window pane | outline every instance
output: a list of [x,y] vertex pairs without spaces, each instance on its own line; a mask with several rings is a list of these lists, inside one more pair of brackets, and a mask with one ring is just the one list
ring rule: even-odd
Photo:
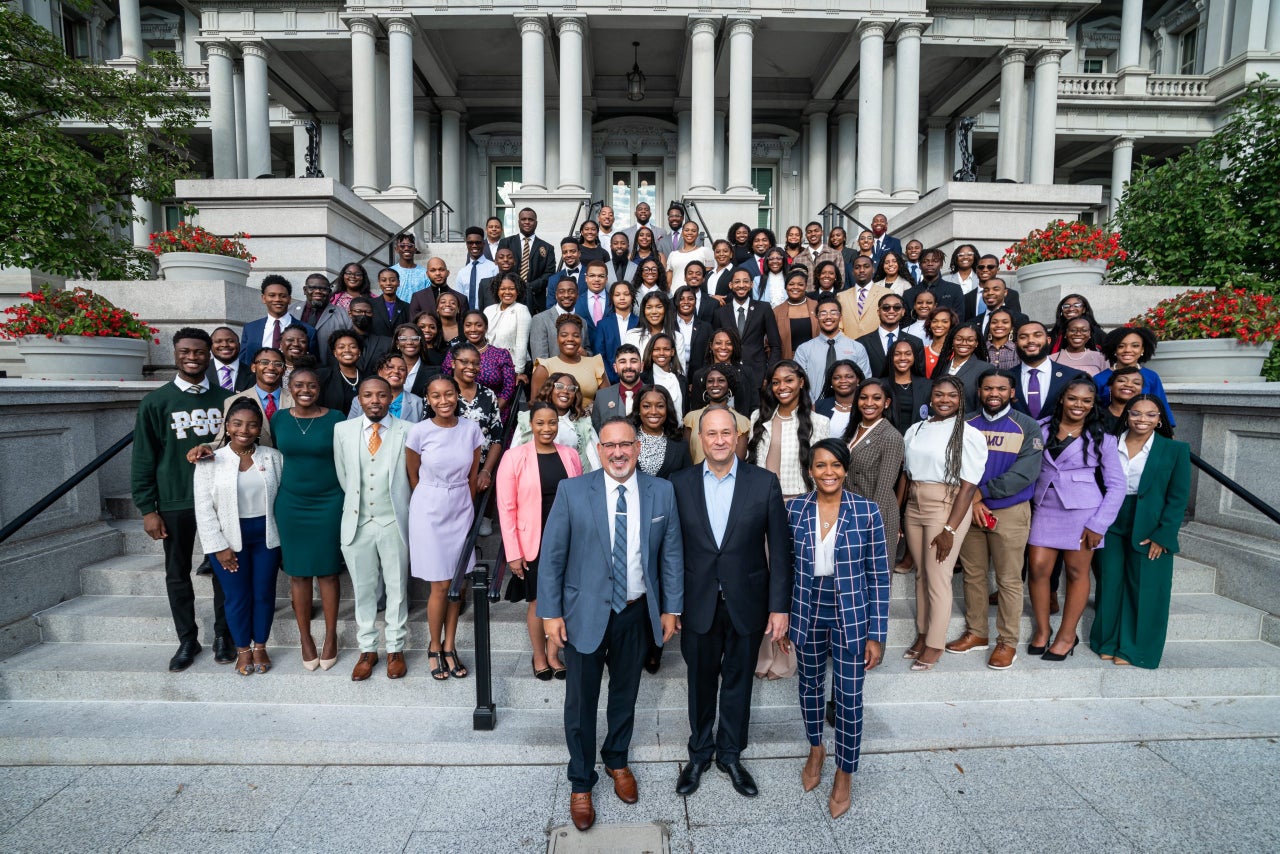
[[772,217],[774,202],[774,169],[770,167],[752,168],[752,182],[754,191],[764,196],[759,209],[757,227],[772,228]]
[[515,165],[495,165],[493,172],[495,184],[495,215],[502,220],[505,235],[517,232],[517,212],[510,197],[511,193],[519,190],[521,186],[522,170],[521,166]]

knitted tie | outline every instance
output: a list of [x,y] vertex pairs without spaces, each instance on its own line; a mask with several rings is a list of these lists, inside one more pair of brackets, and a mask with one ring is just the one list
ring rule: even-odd
[[614,521],[614,542],[612,552],[612,578],[613,582],[612,609],[615,613],[620,613],[627,605],[628,586],[627,571],[628,564],[626,487],[619,486]]
[[375,422],[371,425],[372,429],[372,434],[368,443],[368,449],[371,455],[376,455],[382,443],[379,433],[380,428],[380,424]]
[[520,262],[520,274],[523,281],[528,282],[530,275],[531,249],[531,238],[527,236],[523,238],[523,247]]

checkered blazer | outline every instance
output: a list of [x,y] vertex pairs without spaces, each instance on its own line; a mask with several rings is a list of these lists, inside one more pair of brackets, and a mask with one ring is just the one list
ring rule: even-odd
[[[867,639],[885,642],[888,625],[890,588],[889,561],[881,516],[875,504],[846,490],[842,494],[835,554],[835,578],[844,643],[847,648],[860,653]],[[816,492],[811,492],[787,501],[788,520],[793,540],[794,580],[789,633],[794,645],[804,644],[814,617],[811,593],[816,551],[819,544]]]

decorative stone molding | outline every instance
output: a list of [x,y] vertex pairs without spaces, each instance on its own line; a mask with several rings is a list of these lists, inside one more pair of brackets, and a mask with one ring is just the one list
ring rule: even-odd
[[516,15],[517,25],[522,36],[528,33],[536,33],[545,38],[548,33],[547,21],[544,17],[530,16],[526,13],[521,12]]
[[406,18],[393,18],[391,19],[382,19],[385,28],[388,34],[395,33],[414,36],[414,28],[411,20]]
[[1008,65],[1014,63],[1025,64],[1028,54],[1028,49],[1020,47],[1007,47],[1001,50],[1000,58],[1002,66]]
[[870,19],[863,19],[858,25],[856,30],[860,39],[864,40],[868,38],[878,36],[882,38],[887,34],[891,22],[882,20]]
[[555,20],[557,33],[562,36],[567,33],[570,34],[584,35],[586,30],[584,16],[576,15],[572,16],[557,16]]
[[1059,48],[1047,48],[1038,53],[1035,60],[1035,67],[1037,68],[1051,63],[1055,64],[1059,63],[1067,51]]
[[756,22],[760,19],[757,17],[734,17],[728,19],[728,35],[731,37],[744,34],[753,36],[757,27]]
[[691,37],[697,35],[708,34],[714,36],[718,30],[718,19],[705,17],[691,16],[689,19],[688,30]]
[[346,21],[349,31],[353,34],[358,33],[364,35],[373,36],[377,36],[377,29],[372,19],[360,18],[351,18]]

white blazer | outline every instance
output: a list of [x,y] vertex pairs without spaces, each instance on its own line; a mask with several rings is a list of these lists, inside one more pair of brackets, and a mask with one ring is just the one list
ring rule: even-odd
[[520,372],[529,359],[529,345],[532,317],[527,307],[518,302],[504,310],[497,304],[488,305],[483,311],[489,323],[489,329],[487,335],[490,344],[507,350],[512,358],[516,371]]
[[[195,467],[194,480],[194,498],[196,519],[202,550],[206,554],[212,554],[228,548],[238,552],[242,549],[237,484],[239,473],[239,458],[229,445],[216,450],[212,460],[199,462]],[[271,548],[279,547],[280,543],[273,505],[279,487],[282,468],[282,454],[274,448],[259,446],[254,453],[254,463],[261,468],[266,487],[266,547]]]

